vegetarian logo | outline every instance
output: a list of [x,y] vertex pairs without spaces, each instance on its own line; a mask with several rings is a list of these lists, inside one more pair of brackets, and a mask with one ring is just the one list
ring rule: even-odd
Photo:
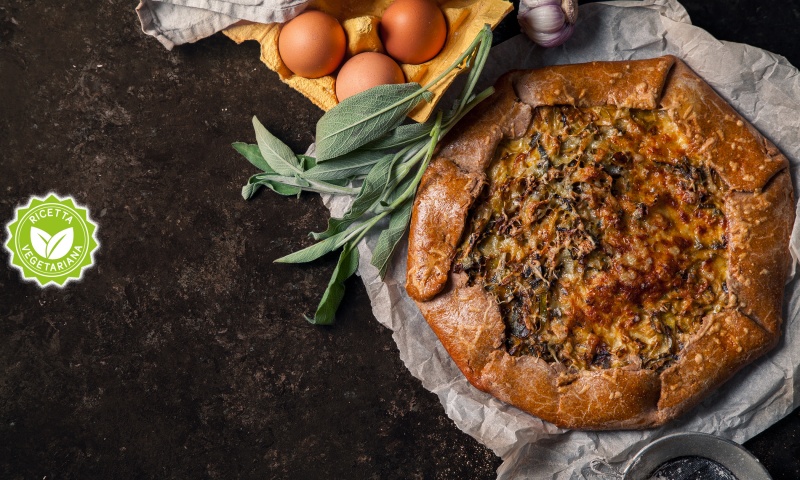
[[45,198],[32,197],[27,206],[17,208],[14,220],[7,226],[9,237],[5,244],[11,255],[11,265],[18,268],[24,278],[35,281],[42,286],[53,284],[62,286],[69,281],[80,279],[84,268],[93,265],[93,254],[98,245],[94,235],[97,226],[89,219],[87,209],[76,205],[71,197],[60,198],[52,193]]

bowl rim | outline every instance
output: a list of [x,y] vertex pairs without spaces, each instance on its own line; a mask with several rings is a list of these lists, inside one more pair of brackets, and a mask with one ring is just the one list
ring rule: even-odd
[[698,432],[685,432],[667,435],[652,442],[641,449],[637,453],[628,463],[623,473],[623,480],[647,480],[656,469],[665,462],[679,457],[692,456],[702,457],[716,462],[727,468],[739,480],[771,480],[771,477],[765,468],[755,456],[738,443],[715,435]]

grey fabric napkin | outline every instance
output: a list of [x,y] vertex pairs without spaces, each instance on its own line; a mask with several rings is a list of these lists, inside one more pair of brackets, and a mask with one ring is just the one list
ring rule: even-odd
[[170,50],[176,45],[193,42],[211,35],[228,27],[241,20],[262,23],[284,22],[300,13],[306,6],[310,0],[141,0],[136,9],[143,32],[154,37]]

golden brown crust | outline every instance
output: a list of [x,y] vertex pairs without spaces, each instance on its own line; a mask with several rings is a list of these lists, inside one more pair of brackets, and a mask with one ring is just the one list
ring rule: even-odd
[[741,191],[752,191],[764,187],[776,173],[788,167],[788,160],[767,140],[729,105],[706,83],[682,62],[678,61],[670,73],[660,106],[670,112],[672,118],[692,140],[694,149],[688,153],[700,155],[708,165],[712,166],[731,189]]
[[586,64],[555,66],[529,72],[521,77],[515,84],[516,92],[521,101],[533,107],[544,105],[570,105],[578,107],[613,105],[620,107],[647,109],[657,108],[668,73],[675,62],[675,57],[666,56],[659,58],[634,62],[594,62]]
[[794,201],[789,170],[785,169],[776,175],[763,190],[755,193],[734,192],[727,197],[725,208],[728,220],[728,236],[730,255],[730,278],[728,282],[729,289],[738,299],[741,311],[772,334],[778,335],[780,330],[782,300],[786,275],[792,258],[785,244],[791,233],[794,217]]
[[[618,428],[638,428],[657,414],[654,409],[659,393],[658,377],[653,373],[645,370],[617,369],[580,375],[571,374],[559,364],[550,364],[533,356],[513,357],[501,350],[504,328],[498,307],[494,299],[479,286],[466,286],[466,274],[452,274],[449,286],[431,301],[418,303],[422,312],[456,364],[473,385],[507,402],[556,424],[580,424],[587,428],[600,429],[612,422]],[[640,413],[649,408],[653,411],[643,417]]]
[[[464,374],[469,378],[477,378],[477,375],[489,361],[489,356],[501,346],[504,328],[496,302],[479,286],[466,287],[466,274],[453,274],[448,288],[429,302],[420,302],[420,308],[426,317],[438,318],[441,320],[431,324],[434,331],[446,344],[446,348]],[[475,322],[476,316],[481,319]]]
[[658,377],[652,372],[645,370],[614,369],[576,374],[567,373],[559,364],[550,364],[539,358],[530,356],[514,357],[495,350],[476,385],[500,399],[536,415],[541,418],[561,426],[579,425],[584,429],[608,429],[610,424],[615,428],[642,428],[655,422],[657,413],[653,407],[658,399]]
[[767,332],[754,322],[734,309],[710,315],[704,321],[703,329],[698,333],[693,341],[685,346],[678,361],[661,374],[661,394],[658,404],[659,412],[665,421],[677,416],[691,408],[715,388],[731,377],[742,367],[774,346],[779,336]]
[[519,73],[514,72],[499,79],[496,93],[482,103],[443,140],[438,155],[450,159],[465,171],[483,174],[501,138],[517,138],[525,133],[531,118],[532,107],[520,101],[513,95],[498,93],[513,91],[514,85],[518,80]]
[[[670,56],[645,61],[609,62],[551,67],[529,72],[512,72],[499,79],[496,93],[447,137],[424,177],[415,202],[409,238],[407,290],[459,368],[473,385],[511,404],[562,427],[588,429],[644,428],[660,425],[692,408],[709,392],[776,343],[780,333],[781,298],[789,260],[788,239],[794,219],[794,200],[785,157],[729,106],[682,62]],[[632,366],[602,370],[573,370],[532,356],[509,356],[504,346],[505,326],[495,299],[478,284],[468,287],[466,275],[451,273],[451,264],[470,208],[486,178],[485,170],[502,138],[517,138],[525,132],[534,107],[555,104],[589,107],[607,105],[646,109],[665,108],[691,141],[691,152],[708,164],[730,189],[725,201],[730,268],[727,284],[734,302],[718,313],[706,316],[698,333],[685,345],[674,364],[660,372]]]
[[411,224],[409,231],[409,242],[415,245],[418,253],[407,266],[407,276],[410,280],[405,288],[412,298],[423,301],[428,300],[440,291],[447,279],[451,262],[461,235],[463,226],[469,207],[481,188],[481,174],[463,172],[453,162],[441,157],[429,166],[418,187],[417,198],[413,210],[413,215],[416,221]]

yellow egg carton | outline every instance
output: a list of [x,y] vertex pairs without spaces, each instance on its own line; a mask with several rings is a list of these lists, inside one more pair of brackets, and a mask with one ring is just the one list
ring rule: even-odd
[[[463,53],[486,23],[493,28],[513,9],[512,3],[504,0],[438,0],[439,5],[446,17],[448,29],[446,42],[441,52],[430,61],[416,65],[400,64],[407,81],[424,85],[446,70]],[[335,76],[329,75],[315,79],[308,79],[293,74],[282,61],[278,52],[278,39],[281,23],[267,24],[249,24],[234,26],[222,31],[227,36],[238,43],[248,40],[257,40],[261,45],[261,61],[278,74],[281,80],[300,92],[326,112],[338,103],[335,93]],[[355,0],[314,0],[308,5],[308,9],[320,10],[337,18],[345,30],[348,41],[346,58],[365,51],[383,52],[378,30],[380,17],[393,0],[376,0],[371,2]],[[454,80],[459,71],[455,69],[431,89],[435,96],[431,102],[422,102],[408,116],[421,123],[427,120],[444,92]]]

